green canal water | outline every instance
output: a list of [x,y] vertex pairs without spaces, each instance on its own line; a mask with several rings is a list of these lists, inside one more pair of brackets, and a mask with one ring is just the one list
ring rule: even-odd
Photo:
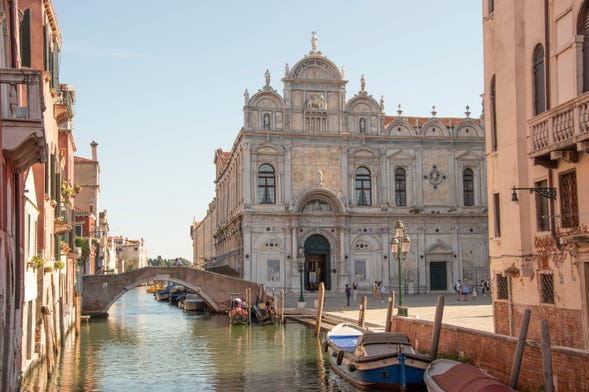
[[155,391],[159,392],[170,391],[353,391],[357,390],[332,372],[327,359],[311,328],[296,323],[274,326],[230,326],[226,315],[205,315],[185,312],[173,306],[155,301],[153,295],[146,292],[144,287],[138,287],[122,296],[109,310],[109,317],[82,324],[80,337],[76,340],[73,333],[69,335],[64,350],[58,359],[57,368],[51,380],[47,380],[45,370],[41,365],[23,382],[22,391],[32,392],[51,391],[106,391],[110,392]]

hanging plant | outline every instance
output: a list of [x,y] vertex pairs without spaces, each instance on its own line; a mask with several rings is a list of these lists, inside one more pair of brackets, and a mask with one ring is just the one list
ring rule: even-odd
[[45,266],[43,270],[46,273],[50,273],[54,271],[54,270],[53,266]]
[[65,267],[65,263],[63,261],[59,260],[55,261],[54,264],[55,268],[59,269],[63,269]]
[[28,264],[32,267],[35,268],[39,268],[43,266],[45,261],[41,258],[37,256],[33,256]]

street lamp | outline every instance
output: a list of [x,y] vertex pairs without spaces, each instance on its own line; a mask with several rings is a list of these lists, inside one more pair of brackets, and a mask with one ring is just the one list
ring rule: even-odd
[[305,257],[304,252],[304,248],[300,248],[298,249],[297,262],[298,271],[300,274],[300,293],[299,302],[305,302],[305,300],[303,294],[303,279],[304,265]]
[[401,220],[398,220],[395,226],[395,235],[390,241],[391,250],[391,254],[395,256],[398,262],[399,288],[399,301],[398,314],[403,316],[407,316],[407,310],[403,308],[402,297],[402,268],[401,264],[409,250],[411,241],[408,235],[404,231],[404,226]]

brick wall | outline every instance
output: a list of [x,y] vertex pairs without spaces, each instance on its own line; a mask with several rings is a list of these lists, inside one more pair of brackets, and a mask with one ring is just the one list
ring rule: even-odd
[[[583,339],[582,314],[580,310],[576,310],[560,308],[549,305],[532,306],[513,304],[513,317],[515,334],[518,335],[521,323],[525,309],[531,309],[531,314],[528,335],[528,339],[539,341],[541,340],[541,329],[540,331],[541,320],[547,320],[549,323],[551,341],[552,345],[570,347],[583,349]],[[509,320],[508,305],[507,301],[496,301],[494,304],[494,314],[495,332],[502,334],[509,335]]]
[[[469,358],[475,366],[479,367],[505,383],[509,383],[513,359],[517,343],[517,337],[513,337],[449,325],[443,324],[438,349],[438,353]],[[555,390],[560,391],[589,391],[589,352],[573,348],[557,346],[552,343],[552,365]],[[537,391],[542,389],[543,383],[542,353],[540,339],[534,340],[528,335],[523,357],[518,383],[517,391]],[[395,316],[395,330],[406,333],[417,349],[429,352],[431,345],[431,340],[433,329],[433,322],[399,317]],[[532,317],[530,323],[530,331],[540,328],[539,323]],[[520,335],[517,329],[515,335]],[[551,331],[551,341],[554,342]]]

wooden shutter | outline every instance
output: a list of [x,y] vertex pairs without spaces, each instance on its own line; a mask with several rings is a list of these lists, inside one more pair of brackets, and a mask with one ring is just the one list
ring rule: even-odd
[[23,17],[20,23],[19,30],[20,28],[20,52],[21,66],[26,67],[31,67],[31,24],[30,9],[26,9],[24,12]]

